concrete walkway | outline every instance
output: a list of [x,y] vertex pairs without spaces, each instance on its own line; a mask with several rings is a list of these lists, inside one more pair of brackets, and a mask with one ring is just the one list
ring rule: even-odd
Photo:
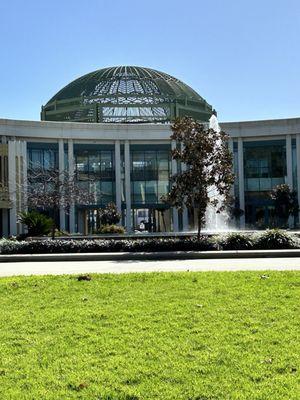
[[126,273],[135,272],[182,271],[225,271],[262,270],[295,270],[300,271],[300,258],[287,257],[289,258],[281,258],[221,259],[168,260],[161,260],[157,261],[149,260],[140,260],[98,261],[69,261],[41,262],[37,261],[33,262],[9,262],[0,264],[0,276],[29,275],[48,275],[90,273]]

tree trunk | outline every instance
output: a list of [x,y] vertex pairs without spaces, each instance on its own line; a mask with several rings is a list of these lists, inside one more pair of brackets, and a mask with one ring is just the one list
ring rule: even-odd
[[164,232],[166,232],[167,231],[166,226],[165,220],[165,216],[164,212],[166,211],[162,210],[161,212],[163,224]]
[[51,239],[54,240],[55,238],[55,232],[56,226],[55,225],[55,221],[53,221],[51,233]]
[[53,209],[53,221],[51,233],[51,239],[54,240],[55,240],[55,236],[56,224],[55,220],[56,220],[57,213],[57,209],[55,206]]
[[197,237],[198,241],[200,240],[201,226],[201,213],[199,209],[198,209],[197,213],[198,221],[198,228]]

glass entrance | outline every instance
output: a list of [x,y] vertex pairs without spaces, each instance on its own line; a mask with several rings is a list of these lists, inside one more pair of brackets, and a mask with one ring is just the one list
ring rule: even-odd
[[145,208],[137,208],[133,210],[133,230],[141,232],[165,232],[171,230],[171,226],[170,210],[163,209]]

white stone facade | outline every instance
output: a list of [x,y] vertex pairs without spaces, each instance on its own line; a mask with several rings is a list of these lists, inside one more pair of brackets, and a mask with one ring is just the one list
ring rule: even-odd
[[[27,143],[57,144],[58,150],[58,166],[61,171],[65,169],[67,162],[70,173],[74,173],[75,169],[74,156],[74,146],[79,144],[98,145],[113,145],[115,162],[114,179],[115,184],[114,193],[114,201],[119,209],[125,208],[130,211],[132,207],[131,178],[131,148],[136,145],[151,146],[167,145],[171,148],[175,144],[170,141],[171,130],[169,124],[102,124],[70,122],[24,121],[0,119],[0,143],[7,149],[9,204],[0,203],[1,207],[1,234],[5,236],[23,233],[23,228],[18,222],[18,213],[26,207],[27,163]],[[284,181],[298,192],[298,199],[300,205],[300,117],[290,119],[227,123],[221,123],[221,127],[230,135],[230,146],[236,153],[235,165],[236,177],[236,194],[239,199],[239,207],[243,210],[247,209],[247,193],[249,192],[254,200],[254,191],[246,189],[245,185],[253,184],[255,178],[245,178],[245,148],[252,142],[262,146],[266,143],[285,147],[285,170]],[[172,231],[187,230],[189,226],[187,209],[182,213],[180,225],[178,212],[175,208],[172,212]],[[68,228],[70,232],[75,232],[75,205],[71,208],[68,220]],[[262,172],[261,184],[265,186],[268,182],[267,171],[264,177],[264,166],[267,162],[260,156],[259,167]],[[131,213],[126,212],[124,224],[129,232],[133,229]],[[66,220],[64,211],[60,209],[60,229],[66,229]],[[240,219],[240,227],[244,228],[248,217],[246,212]],[[171,174],[176,173],[178,167],[176,162],[171,162]],[[124,197],[122,201],[122,181],[124,181]],[[258,206],[248,212],[258,213]],[[255,157],[249,161],[249,165],[255,164]],[[124,159],[121,161],[121,148]],[[3,151],[2,165],[5,156]]]

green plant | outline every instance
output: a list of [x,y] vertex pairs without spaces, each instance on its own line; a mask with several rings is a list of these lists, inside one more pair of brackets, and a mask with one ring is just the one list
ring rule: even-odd
[[103,234],[124,234],[125,232],[125,230],[123,226],[114,225],[114,224],[112,225],[105,225],[100,228],[98,232],[98,233]]
[[53,224],[53,220],[50,218],[36,211],[27,211],[19,214],[19,221],[23,224],[27,226],[28,230],[28,235],[31,236],[39,236],[46,235],[51,231]]
[[291,249],[299,247],[299,240],[293,235],[289,233],[279,229],[269,229],[257,235],[254,241],[255,248],[260,249]]
[[115,204],[113,203],[108,203],[106,207],[102,209],[99,210],[100,221],[101,225],[114,225],[119,223],[121,218],[121,216]]
[[277,186],[271,191],[270,196],[274,202],[275,210],[275,214],[277,218],[277,222],[278,226],[284,227],[287,225],[289,216],[296,216],[298,212],[299,208],[296,191],[292,190],[288,184],[282,184]]
[[167,195],[162,197],[163,201],[172,206],[181,209],[185,206],[189,209],[194,209],[196,214],[198,229],[197,235],[200,240],[200,233],[205,221],[205,213],[209,204],[213,205],[217,212],[224,211],[225,205],[229,201],[231,187],[233,183],[234,179],[232,171],[232,156],[227,145],[229,137],[225,132],[212,129],[205,126],[189,117],[175,119],[171,127],[172,131],[171,139],[178,144],[172,151],[172,159],[177,162],[183,163],[186,167],[172,177],[171,189]]
[[230,234],[226,234],[219,237],[215,237],[216,242],[220,247],[223,250],[244,250],[251,249],[253,246],[253,238],[251,234],[237,233],[228,233]]
[[[66,231],[57,229],[55,229],[55,237],[70,236],[70,233]],[[53,234],[51,231],[48,235],[48,237],[52,237],[52,233]]]
[[36,254],[59,253],[79,253],[112,252],[124,251],[125,252],[141,252],[164,251],[198,251],[215,250],[216,246],[206,237],[201,237],[201,241],[196,238],[187,238],[183,239],[175,238],[160,238],[138,239],[124,239],[120,240],[112,239],[82,240],[67,239],[47,240],[18,241],[14,240],[0,240],[0,253],[5,254]]

